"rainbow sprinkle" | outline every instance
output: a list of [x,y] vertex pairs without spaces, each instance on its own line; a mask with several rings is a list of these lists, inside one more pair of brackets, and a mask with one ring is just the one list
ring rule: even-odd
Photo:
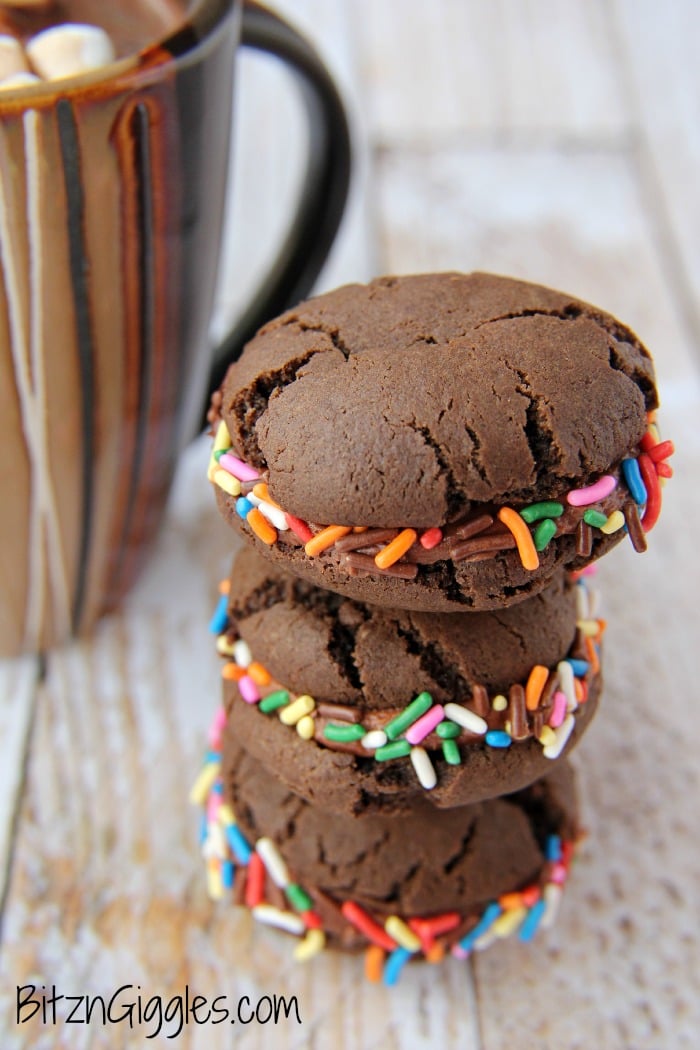
[[541,553],[560,535],[575,534],[577,555],[588,558],[592,555],[594,534],[611,535],[625,527],[636,551],[646,550],[644,535],[657,521],[661,507],[661,482],[673,473],[666,460],[675,452],[672,441],[660,441],[655,422],[650,414],[648,428],[635,454],[625,458],[615,472],[601,476],[594,483],[570,490],[557,499],[542,500],[517,509],[507,506],[489,509],[484,505],[468,514],[463,520],[422,530],[308,523],[286,512],[269,494],[265,474],[232,454],[230,434],[223,420],[218,424],[207,477],[233,500],[236,513],[258,539],[269,547],[281,542],[302,544],[308,558],[317,558],[332,551],[350,575],[386,575],[408,580],[415,579],[421,567],[445,560],[474,562],[498,556],[501,552],[516,549],[526,571],[537,571]]
[[[551,833],[545,844],[545,862],[537,881],[488,903],[481,913],[465,915],[455,912],[422,917],[381,916],[370,913],[354,901],[331,902],[334,909],[366,944],[365,972],[368,980],[395,985],[406,962],[421,958],[434,964],[449,954],[461,959],[497,940],[516,935],[523,942],[531,941],[538,929],[552,925],[576,845]],[[209,735],[210,748],[205,754],[203,766],[190,793],[190,802],[203,808],[199,845],[206,865],[208,893],[213,900],[239,899],[257,921],[295,936],[298,942],[293,954],[297,961],[307,961],[327,947],[322,901],[316,906],[313,893],[294,880],[274,841],[264,836],[251,844],[239,827],[233,807],[226,800],[220,772],[222,741],[226,720],[221,708],[215,715]],[[285,907],[279,903],[279,890],[284,895]]]

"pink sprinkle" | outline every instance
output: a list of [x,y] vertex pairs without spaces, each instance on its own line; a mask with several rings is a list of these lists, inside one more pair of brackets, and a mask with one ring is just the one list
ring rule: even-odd
[[553,882],[560,885],[564,884],[566,881],[568,872],[566,867],[562,862],[557,862],[553,867],[551,872],[549,881]]
[[219,466],[242,482],[254,481],[260,477],[260,472],[255,468],[251,466],[229,453],[226,453],[219,458]]
[[592,576],[596,574],[598,570],[598,566],[597,563],[592,563],[580,570],[578,570],[577,576]]
[[455,957],[462,960],[468,958],[469,952],[455,943],[451,949],[451,954]]
[[214,823],[218,822],[218,815],[221,804],[221,796],[214,792],[211,792],[207,801],[206,811],[208,823]]
[[224,707],[219,707],[215,714],[210,727],[208,737],[210,745],[215,748],[220,742],[221,734],[226,724],[226,713]]
[[237,684],[240,694],[244,701],[250,704],[258,703],[261,698],[258,688],[254,680],[248,675],[243,675]]
[[444,718],[444,708],[439,704],[432,707],[409,728],[405,735],[406,738],[410,744],[416,745],[428,736],[433,730]]
[[426,530],[421,536],[419,541],[425,550],[429,550],[435,547],[442,541],[443,535],[442,530],[438,527],[433,527]]
[[548,721],[549,727],[556,728],[562,724],[567,712],[567,700],[565,694],[560,691],[554,693],[553,704],[553,709]]
[[597,482],[592,485],[573,490],[567,494],[567,500],[570,505],[579,507],[587,506],[605,498],[616,488],[617,482],[616,478],[610,475],[604,475]]

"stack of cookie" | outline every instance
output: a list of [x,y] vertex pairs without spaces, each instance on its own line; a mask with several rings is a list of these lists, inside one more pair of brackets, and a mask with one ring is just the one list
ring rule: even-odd
[[298,935],[297,958],[307,958],[326,946],[366,950],[366,975],[392,985],[407,959],[465,955],[511,933],[526,942],[555,915],[579,831],[573,779],[566,757],[593,717],[601,691],[600,648],[603,625],[585,581],[594,561],[627,535],[640,552],[658,515],[672,444],[659,439],[652,417],[657,404],[651,357],[632,333],[607,314],[550,289],[483,274],[441,274],[376,280],[367,286],[348,286],[305,303],[264,327],[232,367],[211,405],[215,436],[209,471],[221,513],[249,545],[238,555],[211,624],[223,662],[224,700],[192,798],[206,805],[201,836],[213,896],[229,894],[260,920]]

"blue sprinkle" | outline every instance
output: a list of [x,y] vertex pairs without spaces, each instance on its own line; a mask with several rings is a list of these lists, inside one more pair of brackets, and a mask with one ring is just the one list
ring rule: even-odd
[[647,499],[647,492],[641,474],[637,459],[629,458],[622,461],[622,469],[626,484],[635,502],[639,505],[646,503]]
[[244,497],[239,497],[236,501],[235,508],[237,513],[242,519],[246,519],[247,515],[254,507],[254,505],[251,501]]
[[218,635],[222,633],[226,630],[228,623],[227,600],[227,595],[222,594],[219,598],[216,608],[209,625],[209,629],[212,634]]
[[212,793],[221,796],[223,795],[223,783],[221,780],[217,780],[214,784],[211,789]]
[[530,942],[533,938],[539,926],[547,906],[545,900],[540,898],[531,908],[520,927],[518,934],[519,939],[523,942]]
[[242,865],[247,865],[252,854],[252,850],[245,837],[236,824],[226,827],[226,836],[228,843],[237,859]]
[[459,947],[466,951],[470,951],[478,938],[485,934],[502,912],[501,906],[496,902],[492,902],[487,906],[482,917],[475,927],[459,942]]
[[219,763],[221,759],[221,751],[211,749],[205,752],[204,761],[205,764]]
[[561,860],[562,853],[561,848],[561,840],[559,836],[555,835],[548,835],[545,846],[545,856],[546,860],[555,863]]
[[510,746],[512,739],[508,733],[502,730],[489,730],[485,736],[485,740],[488,745],[495,748],[506,748]]
[[383,983],[387,986],[392,986],[396,984],[404,965],[410,957],[412,953],[403,947],[397,947],[389,956],[385,964],[383,972]]
[[566,662],[567,662],[571,665],[574,675],[578,677],[583,677],[589,671],[589,662],[585,660],[572,658],[568,658]]
[[230,888],[233,886],[235,871],[233,863],[229,860],[226,859],[222,861],[221,872],[222,883],[225,888]]
[[206,842],[208,831],[208,823],[206,813],[203,813],[200,820],[199,835],[199,844],[202,845]]

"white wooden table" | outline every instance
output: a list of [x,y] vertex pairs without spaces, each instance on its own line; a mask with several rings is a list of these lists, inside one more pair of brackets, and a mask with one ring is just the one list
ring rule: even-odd
[[[700,738],[697,631],[700,411],[700,76],[697,59],[700,9],[695,0],[498,0],[287,0],[279,5],[323,48],[350,102],[359,149],[359,175],[348,220],[321,282],[322,288],[388,271],[491,268],[558,286],[620,315],[654,351],[663,401],[661,423],[679,447],[664,514],[644,558],[624,547],[607,559],[599,574],[608,618],[605,703],[576,757],[589,830],[555,930],[528,947],[510,941],[467,962],[409,968],[393,991],[363,983],[360,960],[325,955],[298,967],[284,936],[252,927],[248,916],[208,903],[195,839],[197,820],[185,801],[218,696],[218,665],[206,627],[217,583],[234,549],[204,479],[208,446],[200,439],[184,454],[167,520],[152,562],[121,614],[103,622],[92,639],[49,654],[43,669],[31,658],[0,665],[0,1045],[4,1048],[237,1047],[398,1048],[666,1050],[700,1045],[700,857],[697,810]],[[245,59],[241,69],[243,114],[239,126],[235,249],[225,249],[220,318],[235,311],[293,192],[285,159],[300,133],[284,78]],[[176,1039],[144,1040],[154,1027],[15,1025],[16,986],[51,984],[64,994],[108,994],[122,984],[140,985],[144,997],[185,993],[298,996],[303,1024],[189,1027]]]

